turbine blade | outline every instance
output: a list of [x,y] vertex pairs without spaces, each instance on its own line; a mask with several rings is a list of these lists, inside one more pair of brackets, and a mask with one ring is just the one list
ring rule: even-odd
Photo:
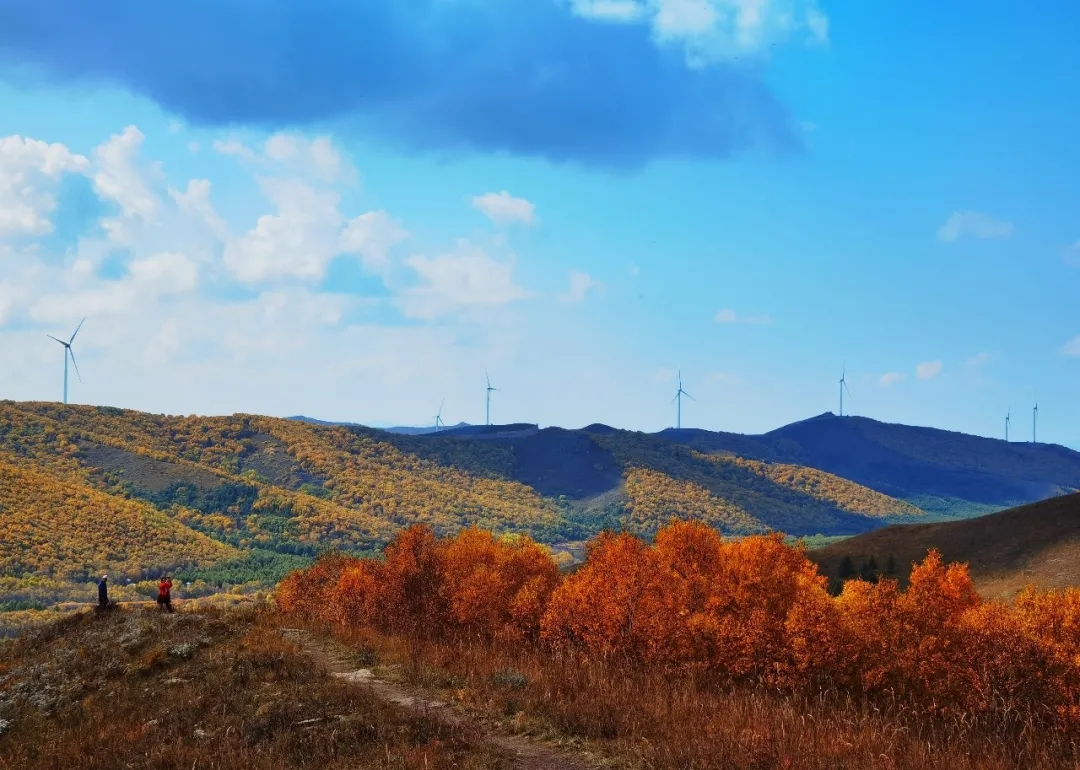
[[844,380],[840,381],[842,382],[844,389],[848,394],[850,397],[850,391]]
[[78,369],[72,349],[69,344],[66,351],[68,355],[70,355],[72,363],[74,366],[78,377],[81,384],[81,374]]
[[55,341],[66,347],[70,344],[51,335],[46,336]]
[[683,395],[684,395],[692,400],[696,400],[695,398],[688,393],[684,391],[683,390]]
[[85,316],[80,322],[75,331],[72,335],[68,343],[70,345],[73,341],[75,337],[78,333],[86,319],[85,320]]

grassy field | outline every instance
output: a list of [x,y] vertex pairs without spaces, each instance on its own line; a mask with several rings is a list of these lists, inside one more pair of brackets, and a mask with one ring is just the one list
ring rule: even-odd
[[507,767],[507,760],[459,730],[451,731],[424,716],[378,700],[372,693],[332,678],[312,658],[282,637],[272,616],[253,611],[206,610],[165,615],[140,608],[104,614],[80,613],[0,647],[0,768],[29,770],[145,768],[239,770],[279,770],[283,768],[461,768],[465,770],[493,770]]

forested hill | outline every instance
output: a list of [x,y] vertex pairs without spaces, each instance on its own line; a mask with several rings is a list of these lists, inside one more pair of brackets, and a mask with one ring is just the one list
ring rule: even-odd
[[[576,431],[527,425],[472,427],[426,435],[406,435],[360,427],[244,415],[225,417],[168,417],[106,407],[0,402],[0,604],[0,608],[37,604],[41,585],[78,584],[104,571],[138,583],[165,569],[207,586],[271,580],[329,546],[359,552],[378,550],[402,527],[421,522],[444,534],[474,525],[502,533],[523,533],[550,545],[584,541],[604,528],[625,529],[648,537],[673,517],[702,519],[729,536],[775,530],[798,536],[855,534],[896,522],[925,520],[924,510],[911,502],[927,489],[902,488],[906,501],[882,492],[879,466],[855,467],[854,481],[827,469],[842,450],[825,451],[808,439],[776,434],[742,438],[738,453],[722,445],[725,435],[696,432],[650,435],[594,426]],[[1029,488],[1016,483],[1005,491],[1043,497],[1068,475],[1070,456],[1061,457],[1058,468],[1029,472]],[[926,445],[900,448],[932,469]],[[1009,476],[996,458],[984,463],[1002,478]],[[956,474],[964,459],[955,456],[944,470]]]
[[1080,452],[1059,445],[992,439],[931,428],[884,423],[861,417],[839,417],[828,413],[760,435],[744,435],[703,431],[667,430],[657,435],[704,452],[728,452],[769,462],[793,463],[825,471],[899,499],[905,500],[933,513],[952,518],[994,511],[1048,498],[1080,489]]

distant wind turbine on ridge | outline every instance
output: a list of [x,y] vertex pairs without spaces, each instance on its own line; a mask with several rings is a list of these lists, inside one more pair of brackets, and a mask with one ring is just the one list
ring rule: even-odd
[[435,432],[437,432],[446,424],[442,422],[441,414],[442,410],[446,399],[443,399],[440,405],[439,411],[435,417]]
[[69,356],[81,384],[81,378],[73,352],[72,345],[75,338],[86,319],[84,318],[79,324],[69,340],[66,342],[51,335],[46,336],[62,345],[65,348],[64,357],[63,404],[68,404],[68,362]]
[[1037,443],[1037,426],[1038,408],[1037,397],[1033,411],[1033,433],[1032,444]]
[[1009,430],[1011,418],[1011,407],[1009,407],[1005,421],[1005,439],[1007,443],[1009,440]]
[[485,373],[487,385],[486,390],[486,425],[490,425],[490,397],[491,392],[499,390],[491,386],[490,379],[487,373]]
[[844,393],[846,390],[850,398],[850,391],[846,384],[846,365],[842,371],[842,376],[839,381],[840,391],[840,399],[839,416],[843,417],[844,414],[843,409],[843,403]]
[[681,429],[681,399],[684,395],[692,400],[696,400],[688,393],[683,388],[681,378],[681,369],[678,374],[678,391],[673,399],[673,403],[677,403],[677,424],[676,429]]

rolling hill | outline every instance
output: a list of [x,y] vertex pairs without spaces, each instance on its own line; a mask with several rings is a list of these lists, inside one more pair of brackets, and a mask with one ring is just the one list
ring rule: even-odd
[[890,526],[807,552],[825,574],[835,580],[842,576],[841,564],[846,558],[850,567],[857,570],[872,558],[881,571],[890,563],[895,566],[895,578],[905,581],[912,563],[922,560],[930,548],[938,549],[946,561],[967,562],[979,592],[987,598],[1012,596],[1029,583],[1041,588],[1058,589],[1080,585],[1080,494],[1071,494],[963,521]]
[[1080,490],[1080,453],[1062,446],[998,440],[930,428],[888,424],[861,417],[838,417],[828,413],[757,436],[690,430],[666,430],[657,435],[707,453],[725,452],[771,463],[788,463],[822,470],[919,507],[938,518],[958,518],[990,512]]
[[[225,417],[169,417],[107,407],[0,402],[0,462],[7,473],[0,510],[0,535],[29,555],[0,554],[0,578],[19,582],[46,575],[72,580],[104,570],[136,579],[158,569],[174,569],[183,579],[213,583],[265,582],[329,546],[356,552],[376,552],[401,528],[421,522],[443,535],[474,525],[502,533],[523,533],[547,544],[580,543],[605,528],[625,529],[648,537],[672,518],[701,518],[731,536],[775,530],[795,536],[856,535],[893,523],[929,519],[920,501],[945,502],[966,513],[1039,499],[1080,486],[1080,454],[1057,447],[1013,445],[956,434],[824,416],[756,437],[686,430],[647,434],[594,425],[578,431],[529,425],[458,426],[432,434],[410,435],[346,424],[244,415]],[[94,541],[126,544],[120,549],[75,544],[76,533],[92,531]]]

